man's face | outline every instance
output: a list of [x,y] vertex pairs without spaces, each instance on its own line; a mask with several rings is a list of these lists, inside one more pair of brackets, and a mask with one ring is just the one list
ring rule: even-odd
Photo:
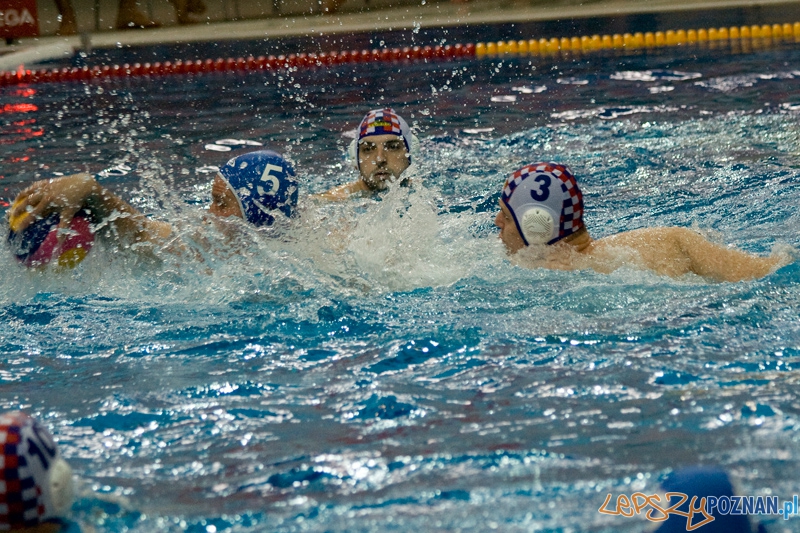
[[370,189],[375,190],[386,189],[387,181],[391,182],[398,178],[409,166],[409,155],[402,137],[390,134],[365,137],[359,143],[358,151],[359,167],[362,180]]
[[511,214],[506,206],[500,201],[500,210],[495,219],[495,225],[500,228],[500,232],[499,237],[506,247],[509,254],[515,253],[526,246],[519,232]]

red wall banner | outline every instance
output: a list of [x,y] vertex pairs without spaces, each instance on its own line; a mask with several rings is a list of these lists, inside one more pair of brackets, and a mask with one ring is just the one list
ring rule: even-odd
[[39,35],[38,18],[36,0],[2,0],[0,3],[0,38],[5,39],[9,39]]

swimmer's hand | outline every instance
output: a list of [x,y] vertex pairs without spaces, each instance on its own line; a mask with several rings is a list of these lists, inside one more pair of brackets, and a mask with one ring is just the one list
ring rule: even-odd
[[17,232],[23,231],[33,223],[54,213],[58,213],[60,218],[59,225],[60,230],[66,229],[77,212],[87,207],[92,196],[101,193],[102,189],[89,174],[77,174],[64,177],[38,181],[29,186],[18,195],[8,213],[8,218],[11,229]]
[[800,251],[789,245],[784,243],[779,243],[774,245],[769,257],[774,263],[773,270],[777,270],[796,261],[800,255]]
[[[60,230],[66,229],[78,211],[85,209],[98,229],[111,226],[113,236],[126,246],[137,243],[161,244],[170,236],[172,229],[169,224],[149,219],[119,197],[103,187],[89,174],[77,174],[69,176],[36,182],[21,192],[8,212],[9,224],[14,231],[22,231],[38,220],[46,217],[53,213],[58,213],[60,217],[59,226]],[[59,239],[66,239],[66,232],[59,231]]]

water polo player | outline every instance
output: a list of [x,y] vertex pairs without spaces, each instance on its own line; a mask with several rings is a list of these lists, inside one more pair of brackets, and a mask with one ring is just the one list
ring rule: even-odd
[[[732,481],[726,472],[718,467],[704,466],[696,466],[673,471],[661,482],[662,494],[657,496],[664,502],[663,509],[668,509],[674,504],[677,508],[667,516],[656,510],[652,516],[666,518],[654,533],[684,533],[689,530],[689,526],[693,526],[695,530],[707,533],[766,533],[766,528],[761,524],[753,528],[747,513],[729,512],[724,513],[716,506],[708,505],[699,512],[696,503],[694,514],[689,508],[695,498],[702,503],[702,498],[710,503],[711,499],[716,502],[723,498],[735,503],[736,494]],[[684,494],[688,498],[678,506]],[[666,498],[666,494],[673,494],[671,499]],[[711,506],[710,514],[705,510]],[[700,508],[705,507],[700,502]]]
[[332,189],[318,196],[327,200],[343,200],[356,193],[365,193],[386,189],[389,183],[398,180],[408,169],[419,153],[419,142],[404,119],[391,108],[371,110],[361,121],[357,131],[357,136],[348,147],[348,157],[360,174],[359,180]]
[[621,267],[645,268],[661,275],[676,277],[691,273],[720,281],[737,281],[762,277],[791,261],[788,253],[774,254],[768,257],[755,256],[711,243],[698,233],[687,228],[673,227],[644,228],[624,232],[597,240],[592,239],[583,221],[583,197],[573,173],[562,164],[543,162],[525,166],[513,173],[505,182],[500,201],[500,210],[495,219],[495,225],[500,228],[500,238],[511,255],[529,247],[536,247],[521,262],[553,269],[571,270],[589,268],[605,274]]
[[[59,247],[69,239],[68,230],[76,216],[86,216],[102,235],[118,241],[121,245],[140,251],[148,251],[150,247],[141,245],[148,244],[163,246],[170,238],[174,231],[170,224],[149,218],[97,182],[95,178],[84,173],[70,176],[35,182],[19,194],[8,214],[11,233],[8,241],[13,245],[23,243],[22,250],[16,250],[17,256],[23,263],[28,259],[25,254],[37,252],[30,245],[32,239],[25,240],[25,232],[43,221],[51,221],[63,235],[59,235]],[[287,161],[275,152],[264,150],[243,154],[228,161],[215,176],[212,186],[212,197],[208,212],[221,218],[238,217],[257,227],[272,225],[278,216],[290,217],[294,214],[297,203],[298,191],[293,168]]]
[[0,441],[3,445],[0,449],[0,488],[0,530],[36,533],[57,533],[80,532],[79,525],[66,520],[73,501],[73,482],[71,469],[62,458],[50,433],[38,422],[24,413],[15,411],[0,414]]

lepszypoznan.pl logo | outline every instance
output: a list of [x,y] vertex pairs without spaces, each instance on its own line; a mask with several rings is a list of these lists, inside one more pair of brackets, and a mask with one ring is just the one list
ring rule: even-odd
[[[714,512],[718,515],[780,515],[787,521],[791,515],[798,516],[799,495],[794,495],[791,500],[785,500],[781,507],[778,496],[692,496],[690,500],[686,494],[678,492],[667,492],[661,495],[657,494],[647,495],[638,491],[630,496],[622,494],[617,497],[614,508],[611,506],[612,494],[608,493],[599,513],[608,515],[630,517],[642,515],[648,520],[654,522],[666,521],[672,514],[686,518],[686,531],[693,531],[714,521]],[[679,509],[689,500],[688,511]]]

